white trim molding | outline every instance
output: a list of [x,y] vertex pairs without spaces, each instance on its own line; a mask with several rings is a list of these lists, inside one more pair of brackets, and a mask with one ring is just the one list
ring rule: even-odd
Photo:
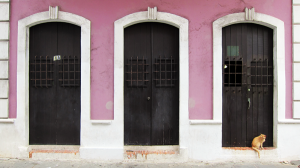
[[300,79],[299,69],[300,71],[300,43],[299,45],[300,39],[300,14],[300,8],[299,3],[300,1],[294,0],[293,1],[293,11],[292,15],[293,13],[292,19],[293,17],[293,34],[292,32],[293,38],[293,119],[300,119],[300,103],[299,99],[300,95],[299,89]]
[[255,16],[255,8],[250,9],[246,8],[245,9],[245,19],[247,20],[251,20],[249,21],[254,20],[256,19]]
[[59,7],[57,6],[55,7],[49,6],[49,18],[52,19],[58,19],[58,17]]
[[182,17],[173,14],[162,12],[157,12],[155,8],[154,9],[156,18],[153,20],[149,20],[148,15],[148,11],[134,13],[126,16],[114,22],[114,76],[114,121],[111,125],[118,124],[118,129],[113,133],[118,134],[118,138],[120,138],[120,144],[124,145],[124,80],[124,28],[125,28],[134,24],[145,22],[159,22],[168,24],[177,27],[179,30],[179,60],[180,72],[179,105],[179,144],[181,149],[188,147],[189,127],[189,112],[188,108],[189,88],[189,62],[188,39],[188,20]]
[[213,120],[222,121],[222,28],[233,24],[244,23],[253,23],[262,25],[273,29],[273,54],[274,78],[273,103],[274,125],[274,147],[277,143],[277,125],[279,120],[285,120],[286,91],[285,66],[285,39],[284,22],[274,17],[264,14],[259,13],[255,13],[255,17],[251,20],[247,20],[244,13],[233,13],[220,18],[213,22]]
[[212,120],[191,120],[189,121],[190,125],[221,125],[222,123],[222,121]]
[[15,121],[15,119],[0,119],[0,123],[14,123]]
[[112,120],[91,120],[92,125],[93,124],[97,124],[110,125],[112,122]]
[[152,8],[148,7],[148,19],[151,20],[156,20],[157,18],[157,7]]
[[9,51],[10,31],[10,2],[8,1],[6,2],[1,2],[0,5],[0,52],[1,50],[0,57],[0,85],[1,89],[0,94],[2,99],[0,101],[0,123],[6,122],[6,118],[8,123],[12,119],[9,119],[9,93],[8,95],[9,89]]
[[[17,61],[17,117],[15,121],[15,124],[21,135],[23,140],[23,146],[18,147],[26,149],[29,144],[29,27],[42,23],[51,22],[65,22],[80,26],[81,28],[81,130],[85,125],[86,123],[90,124],[90,35],[91,25],[90,21],[80,16],[70,13],[58,11],[58,15],[57,19],[49,18],[49,11],[34,14],[18,21],[18,38]],[[81,132],[81,139],[83,133]]]

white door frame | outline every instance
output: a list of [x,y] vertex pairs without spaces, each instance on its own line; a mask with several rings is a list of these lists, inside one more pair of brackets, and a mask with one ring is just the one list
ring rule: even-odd
[[179,89],[179,144],[181,149],[188,147],[189,115],[188,105],[189,91],[189,68],[188,35],[188,20],[182,17],[169,13],[152,11],[152,13],[148,11],[144,11],[130,14],[114,22],[114,61],[114,119],[117,124],[118,122],[118,138],[122,139],[123,146],[124,144],[124,28],[134,24],[145,22],[159,22],[168,24],[177,27],[179,30],[179,66],[180,71],[179,74],[180,78]]
[[254,18],[250,19],[252,20],[247,19],[247,12],[244,13],[238,13],[230,14],[220,18],[213,22],[213,120],[222,121],[222,56],[222,28],[233,24],[244,23],[253,23],[262,25],[273,29],[273,70],[274,68],[273,77],[273,122],[273,143],[276,148],[277,145],[277,128],[278,120],[285,120],[286,90],[285,82],[286,84],[285,73],[285,53],[284,22],[274,17],[265,14],[257,13],[253,13]]
[[[81,28],[81,128],[84,123],[83,122],[90,119],[90,29],[90,21],[80,16],[71,13],[65,12],[57,11],[57,18],[53,20],[53,14],[49,13],[50,9],[49,11],[37,13],[29,16],[18,21],[18,37],[17,60],[17,118],[15,124],[21,135],[22,135],[23,145],[18,147],[22,153],[28,148],[29,144],[29,27],[42,23],[51,22],[65,22],[80,26]],[[81,139],[82,137],[82,131],[81,133]]]

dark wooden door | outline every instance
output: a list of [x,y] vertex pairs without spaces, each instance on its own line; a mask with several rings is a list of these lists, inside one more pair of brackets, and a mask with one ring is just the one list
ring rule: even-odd
[[124,144],[127,145],[179,145],[179,66],[178,62],[179,54],[179,29],[163,23],[141,23],[125,28],[124,33],[124,63],[125,61],[124,94]]
[[29,55],[30,59],[29,76],[30,80],[29,89],[29,144],[33,144],[66,145],[80,145],[80,59],[81,47],[80,43],[81,35],[81,28],[72,24],[51,22],[37,25],[30,28]]
[[240,147],[251,146],[252,139],[261,134],[265,134],[267,137],[264,147],[273,146],[273,30],[263,26],[255,24],[237,24],[223,28],[222,33],[223,57],[223,96],[222,141],[223,147]]

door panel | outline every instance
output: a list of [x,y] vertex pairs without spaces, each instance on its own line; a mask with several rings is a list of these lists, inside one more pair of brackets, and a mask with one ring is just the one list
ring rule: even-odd
[[267,139],[263,146],[273,146],[273,62],[273,31],[266,27],[254,24],[237,24],[223,28],[223,84],[223,104],[222,145],[225,147],[236,147],[251,146],[252,139],[260,134],[267,134]]
[[[151,135],[151,91],[151,78],[150,73],[152,68],[151,66],[151,34],[148,32],[151,32],[151,24],[146,23],[142,24],[138,24],[138,26],[130,26],[124,30],[124,52],[125,72],[124,76],[125,80],[124,87],[125,94],[124,95],[124,112],[125,110],[124,117],[124,140],[126,145],[151,145],[151,142],[149,138]],[[147,98],[150,97],[150,100]]]
[[152,24],[153,36],[153,47],[152,64],[154,68],[152,75],[152,95],[153,99],[152,104],[152,145],[175,145],[179,144],[179,88],[178,75],[179,69],[178,65],[179,47],[179,33],[177,28],[164,24]]
[[124,53],[125,68],[124,95],[125,102],[124,107],[124,141],[125,145],[176,145],[179,141],[179,88],[178,75],[179,69],[178,63],[179,33],[177,28],[161,23],[141,23],[129,27],[124,30],[124,44],[125,48]]
[[[80,27],[66,23],[45,23],[34,26],[30,28],[30,40],[29,48],[30,66],[29,68],[30,72],[29,76],[30,80],[29,97],[29,144],[42,144],[73,145],[80,144],[80,31],[81,33]],[[54,55],[60,55],[60,60],[54,61]]]

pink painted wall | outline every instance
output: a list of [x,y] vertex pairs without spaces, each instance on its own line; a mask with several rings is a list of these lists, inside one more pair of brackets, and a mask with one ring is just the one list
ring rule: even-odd
[[212,119],[212,91],[213,93],[212,80],[212,22],[217,19],[228,14],[239,12],[243,12],[246,7],[250,8],[255,7],[256,12],[267,14],[280,19],[285,22],[286,70],[286,118],[292,118],[292,44],[291,32],[292,11],[291,0],[212,0],[141,0],[49,0],[11,0],[11,13],[10,56],[10,92],[9,96],[10,100],[10,117],[16,117],[17,104],[16,99],[17,47],[17,24],[18,20],[39,12],[47,11],[49,6],[59,6],[61,11],[68,12],[82,16],[90,20],[92,25],[91,30],[91,115],[92,119],[113,119],[113,111],[108,102],[113,102],[113,74],[114,42],[114,21],[134,12],[146,11],[148,6],[152,7],[157,6],[159,11],[175,14],[185,18],[189,20],[189,28],[190,88],[189,94],[190,98],[189,102],[190,106],[189,112],[190,119]]

